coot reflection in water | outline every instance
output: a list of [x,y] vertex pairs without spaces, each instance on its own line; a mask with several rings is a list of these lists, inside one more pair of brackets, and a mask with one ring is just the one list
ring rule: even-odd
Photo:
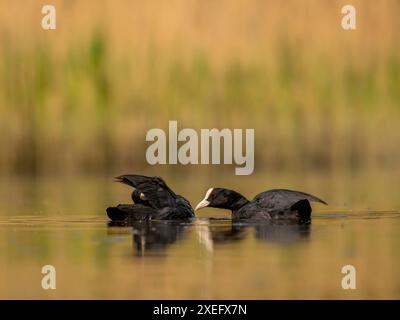
[[254,234],[255,239],[261,242],[281,244],[289,244],[304,240],[309,237],[311,230],[310,224],[301,224],[294,221],[279,221],[258,223],[250,222],[233,222],[230,220],[207,219],[201,220],[193,222],[165,221],[135,221],[128,223],[108,222],[108,235],[113,236],[123,234],[128,234],[132,236],[133,254],[136,256],[163,256],[167,254],[167,249],[173,244],[177,243],[184,238],[191,231],[197,231],[199,242],[205,245],[209,250],[221,245],[229,243],[238,242]]
[[133,221],[128,224],[119,222],[108,222],[109,231],[108,234],[111,235],[120,234],[123,227],[130,227],[127,232],[132,234],[132,242],[134,250],[134,255],[140,256],[152,255],[159,256],[163,255],[168,247],[181,239],[183,239],[189,228],[190,228],[191,222],[170,221]]
[[224,221],[227,223],[214,225],[213,226],[212,219],[210,224],[203,224],[202,228],[199,228],[200,238],[203,239],[208,238],[208,241],[215,245],[216,245],[241,241],[247,237],[253,232],[255,239],[262,242],[281,244],[289,244],[308,239],[311,232],[311,224],[305,224],[294,221],[276,221],[250,222],[232,222]]

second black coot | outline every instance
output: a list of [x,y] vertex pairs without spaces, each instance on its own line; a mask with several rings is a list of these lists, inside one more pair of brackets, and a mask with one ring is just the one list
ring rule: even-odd
[[195,210],[207,207],[226,209],[232,210],[232,220],[245,219],[266,219],[270,220],[281,219],[294,219],[303,222],[307,222],[311,220],[311,208],[310,201],[319,202],[326,205],[326,202],[310,194],[298,191],[283,189],[275,189],[263,192],[257,195],[251,202],[238,192],[232,190],[221,188],[210,188],[206,193],[205,197],[197,206]]
[[110,207],[106,210],[109,218],[114,221],[139,220],[187,220],[195,217],[193,209],[189,201],[182,196],[174,193],[168,186],[162,178],[158,177],[151,177],[140,175],[122,175],[114,179],[118,182],[129,185],[135,189],[132,194],[132,199],[135,204],[121,204],[115,207]]

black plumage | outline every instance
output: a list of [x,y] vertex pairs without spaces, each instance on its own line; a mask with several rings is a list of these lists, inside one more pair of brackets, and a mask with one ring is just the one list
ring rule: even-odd
[[232,220],[245,219],[268,219],[272,220],[285,219],[294,219],[303,222],[310,221],[312,209],[309,201],[319,202],[325,204],[326,202],[310,194],[302,192],[283,189],[275,189],[263,192],[254,197],[254,199],[250,201],[236,191],[222,188],[212,188],[207,191],[205,198],[197,205],[196,210],[206,207],[210,207],[228,209],[232,211]]
[[188,200],[182,196],[174,193],[168,186],[162,178],[158,177],[150,177],[139,175],[122,175],[116,178],[117,182],[123,183],[135,188],[131,196],[134,204],[121,204],[115,207],[111,207],[107,208],[107,214],[110,219],[114,221],[134,220],[181,220],[194,218],[194,212]]

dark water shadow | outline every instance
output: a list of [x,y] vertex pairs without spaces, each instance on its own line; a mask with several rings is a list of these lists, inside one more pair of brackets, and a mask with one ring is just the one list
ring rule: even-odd
[[211,240],[215,245],[227,243],[237,242],[242,240],[249,236],[253,232],[256,240],[263,242],[281,244],[290,244],[306,240],[310,237],[311,231],[311,224],[304,224],[288,221],[276,221],[270,222],[266,221],[260,222],[232,222],[229,224],[222,227],[209,225],[209,231],[211,235]]
[[168,247],[182,239],[183,239],[192,223],[190,222],[168,221],[135,221],[128,224],[115,222],[109,222],[108,225],[109,230],[108,234],[110,235],[121,234],[123,229],[127,230],[127,232],[131,233],[132,237],[133,254],[140,257],[149,256],[164,256]]

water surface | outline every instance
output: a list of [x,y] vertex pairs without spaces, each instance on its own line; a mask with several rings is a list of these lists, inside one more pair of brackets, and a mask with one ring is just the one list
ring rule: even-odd
[[[57,184],[52,179],[20,182],[13,180],[4,180],[1,189],[0,226],[0,298],[78,298],[165,299],[254,298],[258,299],[293,298],[400,298],[400,213],[395,210],[398,199],[390,192],[369,196],[368,188],[355,179],[347,190],[332,187],[333,182],[322,177],[303,181],[287,178],[285,185],[306,186],[301,189],[314,192],[330,202],[330,207],[315,205],[312,224],[307,226],[280,224],[232,224],[226,211],[207,209],[200,211],[198,219],[190,223],[177,223],[154,221],[150,223],[137,223],[131,226],[118,226],[110,224],[103,212],[107,205],[130,200],[127,187],[113,184],[106,179],[69,179]],[[178,191],[184,190],[193,203],[200,199],[208,185],[200,177],[194,185],[192,179],[183,182],[171,181],[170,185]],[[46,290],[41,289],[41,267],[48,264],[54,265],[57,272],[57,290]],[[349,263],[357,269],[356,290],[343,290],[341,286],[341,268]],[[234,187],[248,194],[263,190],[261,184],[242,182]],[[363,208],[381,202],[385,210]],[[342,203],[337,199],[350,199],[350,204]],[[232,185],[233,180],[227,179],[223,185]],[[270,179],[276,187],[278,180]],[[385,182],[375,179],[378,185]]]

